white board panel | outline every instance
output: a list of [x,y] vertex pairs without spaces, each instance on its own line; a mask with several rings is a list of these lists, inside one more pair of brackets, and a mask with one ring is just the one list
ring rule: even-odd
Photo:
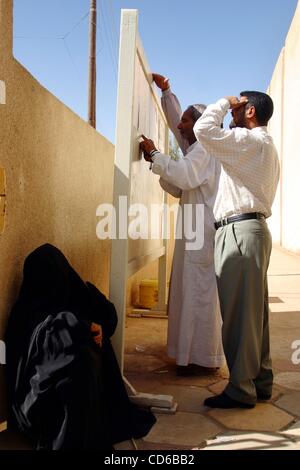
[[[152,76],[138,32],[138,10],[122,10],[121,21],[118,92],[116,132],[114,191],[114,206],[117,211],[117,234],[121,233],[120,228],[128,227],[131,220],[122,213],[119,219],[119,206],[120,196],[126,197],[128,207],[134,204],[141,204],[149,210],[147,212],[150,216],[152,204],[163,204],[165,199],[164,193],[159,184],[158,177],[149,170],[149,164],[145,162],[139,150],[140,137],[142,133],[152,139],[159,150],[165,153],[168,151],[168,127],[152,80]],[[112,241],[111,270],[110,281],[110,299],[115,304],[118,314],[119,320],[117,329],[113,339],[114,346],[121,368],[123,368],[123,359],[126,295],[126,286],[128,277],[136,272],[148,263],[163,256],[165,252],[165,243],[160,239],[152,239],[150,234],[151,230],[151,220],[149,216],[148,221],[149,234],[147,239],[118,238]]]

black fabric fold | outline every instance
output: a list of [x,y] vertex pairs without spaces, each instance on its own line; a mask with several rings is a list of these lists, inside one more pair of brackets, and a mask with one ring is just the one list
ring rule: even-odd
[[[115,443],[135,437],[140,438],[148,433],[155,421],[153,414],[148,411],[136,408],[129,400],[110,340],[117,324],[117,315],[114,307],[98,289],[90,283],[85,284],[58,249],[49,244],[41,246],[27,257],[24,264],[24,274],[19,296],[9,318],[6,334],[7,362],[6,368],[8,395],[10,410],[10,423],[33,439],[37,449],[81,449],[110,450]],[[103,331],[103,343],[101,348],[94,342],[90,328],[91,322],[101,324]]]

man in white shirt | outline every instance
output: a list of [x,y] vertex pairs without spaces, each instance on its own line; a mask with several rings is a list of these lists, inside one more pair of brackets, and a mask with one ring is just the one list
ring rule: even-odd
[[[273,113],[273,103],[270,97],[264,93],[247,91],[240,94],[242,98],[231,97],[219,100],[216,104],[209,106],[195,125],[194,130],[196,137],[206,150],[222,164],[219,188],[214,210],[216,219],[215,264],[223,324],[222,330],[224,350],[230,373],[229,383],[222,394],[205,400],[205,405],[219,408],[254,407],[257,399],[267,399],[271,398],[273,378],[269,344],[269,318],[267,272],[271,250],[271,237],[265,219],[271,215],[271,209],[279,178],[279,163],[276,149],[266,127]],[[237,127],[231,130],[223,130],[219,126],[230,108],[234,122]]]
[[[184,157],[175,162],[170,156],[159,153],[151,140],[145,138],[141,144],[141,148],[149,154],[154,152],[152,172],[161,176],[160,183],[163,188],[174,196],[180,198],[180,208],[183,216],[177,218],[177,226],[183,221],[184,230],[182,238],[176,240],[173,261],[168,308],[168,334],[167,351],[169,356],[176,359],[178,375],[187,375],[196,371],[194,365],[209,368],[214,368],[222,366],[224,362],[221,333],[221,319],[214,268],[213,253],[213,246],[215,233],[213,212],[220,169],[218,162],[210,156],[196,140],[193,130],[194,124],[205,109],[203,105],[191,106],[182,114],[180,105],[176,97],[171,91],[167,79],[154,73],[154,80],[163,93],[162,104],[170,128],[175,135]],[[186,220],[191,228],[196,228],[197,205],[203,207],[204,213],[204,220],[197,221],[204,224],[204,245],[196,249],[189,249],[190,240],[185,237]],[[192,210],[188,213],[188,204]]]

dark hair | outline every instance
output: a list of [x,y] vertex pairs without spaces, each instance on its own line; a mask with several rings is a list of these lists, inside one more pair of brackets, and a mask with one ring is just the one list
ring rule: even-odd
[[199,119],[205,110],[206,109],[206,105],[200,104],[194,104],[192,105],[191,105],[185,110],[190,112],[193,120],[195,122]]
[[249,101],[248,106],[255,106],[257,120],[259,125],[267,125],[269,121],[273,114],[274,109],[274,105],[272,100],[270,96],[264,93],[256,91],[244,91],[240,93],[240,96],[246,96]]

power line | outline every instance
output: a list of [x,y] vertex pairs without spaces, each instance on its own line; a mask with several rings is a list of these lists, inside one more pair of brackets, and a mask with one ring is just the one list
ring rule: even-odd
[[96,128],[96,98],[97,86],[96,77],[97,73],[96,66],[96,50],[97,28],[97,0],[90,0],[90,19],[89,42],[89,67],[88,90],[88,122],[92,127]]
[[63,38],[61,39],[64,45],[70,59],[78,76],[79,79],[80,77],[80,73],[75,61],[72,55],[66,40],[67,39]]
[[106,10],[103,6],[103,11],[105,11],[106,21],[104,19],[104,25],[108,27],[106,29],[109,37],[112,50],[115,63],[117,69],[117,62],[118,64],[117,57],[117,52],[116,54],[117,48],[117,40],[115,43],[115,38],[113,32],[113,28],[112,23],[107,7],[107,2],[106,5]]
[[96,54],[96,58],[103,50],[104,46],[100,47],[100,48]]
[[[18,35],[14,36],[14,39],[35,40],[61,40],[66,50],[70,60],[73,66],[76,70],[76,73],[80,76],[79,70],[76,64],[76,62],[66,41],[66,40],[83,21],[88,17],[90,12],[88,10],[71,28],[64,35],[60,36],[53,36],[31,35]],[[107,45],[109,54],[112,62],[113,72],[116,81],[117,79],[117,64],[118,62],[115,50],[117,47],[117,43],[113,45],[114,39],[109,34],[110,30],[106,24],[104,11],[104,7],[102,10],[104,27],[102,31],[97,23],[96,26],[100,34],[100,39],[102,39],[103,31],[106,37]],[[104,49],[104,44],[101,44],[99,49],[96,54],[97,57]],[[113,15],[111,3],[109,3],[110,8],[112,17],[113,19]],[[112,31],[116,32],[115,31],[115,26],[112,22],[113,26]]]
[[[108,54],[112,65],[112,71],[117,84],[118,55],[117,53],[119,41],[115,26],[112,5],[110,1],[105,5],[104,0],[101,3],[101,7],[99,10],[99,21],[95,20],[96,22],[90,21],[91,24],[94,24],[99,32],[100,42],[98,51],[96,51],[95,58],[104,50],[105,42],[106,42]],[[15,35],[13,39],[22,40],[34,40],[57,41],[62,41],[63,46],[68,56],[73,68],[75,69],[77,78],[80,80],[81,73],[72,53],[67,40],[72,34],[90,15],[90,9],[64,34],[59,36],[35,35]],[[105,34],[106,41],[104,40],[104,36]]]
[[89,10],[86,14],[81,17],[79,21],[75,23],[73,27],[62,36],[29,36],[14,36],[15,39],[27,39],[32,40],[30,39],[51,40],[57,40],[62,41],[63,45],[67,52],[69,58],[78,76],[80,79],[80,75],[79,70],[76,64],[76,62],[66,41],[67,37],[71,35],[78,26],[88,17],[89,13]]
[[89,14],[89,10],[74,26],[75,27],[72,27],[70,31],[65,34],[62,38],[63,39],[65,39],[86,19],[84,18],[87,18]]
[[108,49],[109,54],[112,62],[112,66],[116,82],[117,82],[117,60],[114,54],[114,46],[112,45],[108,30],[108,28],[104,12],[104,5],[101,10],[102,12],[104,28],[103,29],[107,39]]
[[[102,29],[100,28],[99,23],[103,24],[102,23],[100,18],[96,25],[96,22],[95,24],[97,29],[100,33],[100,39],[102,39],[103,34],[103,30],[104,32],[108,49],[108,51],[111,61],[115,80],[116,80],[117,83],[117,68],[118,68],[117,64],[118,62],[117,57],[114,53],[114,45],[112,45],[108,32],[106,25],[105,19],[103,14],[103,20],[104,28]],[[104,49],[104,45],[101,45],[100,48],[97,53],[96,56]]]
[[119,35],[118,35],[116,26],[115,21],[114,15],[113,13],[112,2],[111,0],[107,0],[109,7],[108,12],[109,10],[111,20],[113,35],[115,40],[115,44],[117,48],[118,47],[119,41]]
[[59,40],[63,39],[61,37],[47,36],[14,36],[14,39],[38,39],[55,40]]
[[53,40],[59,39],[63,40],[67,38],[82,22],[86,19],[89,14],[89,10],[69,31],[62,36],[40,36],[36,35],[30,36],[24,35],[26,36],[14,36],[14,38],[19,39],[55,39]]

